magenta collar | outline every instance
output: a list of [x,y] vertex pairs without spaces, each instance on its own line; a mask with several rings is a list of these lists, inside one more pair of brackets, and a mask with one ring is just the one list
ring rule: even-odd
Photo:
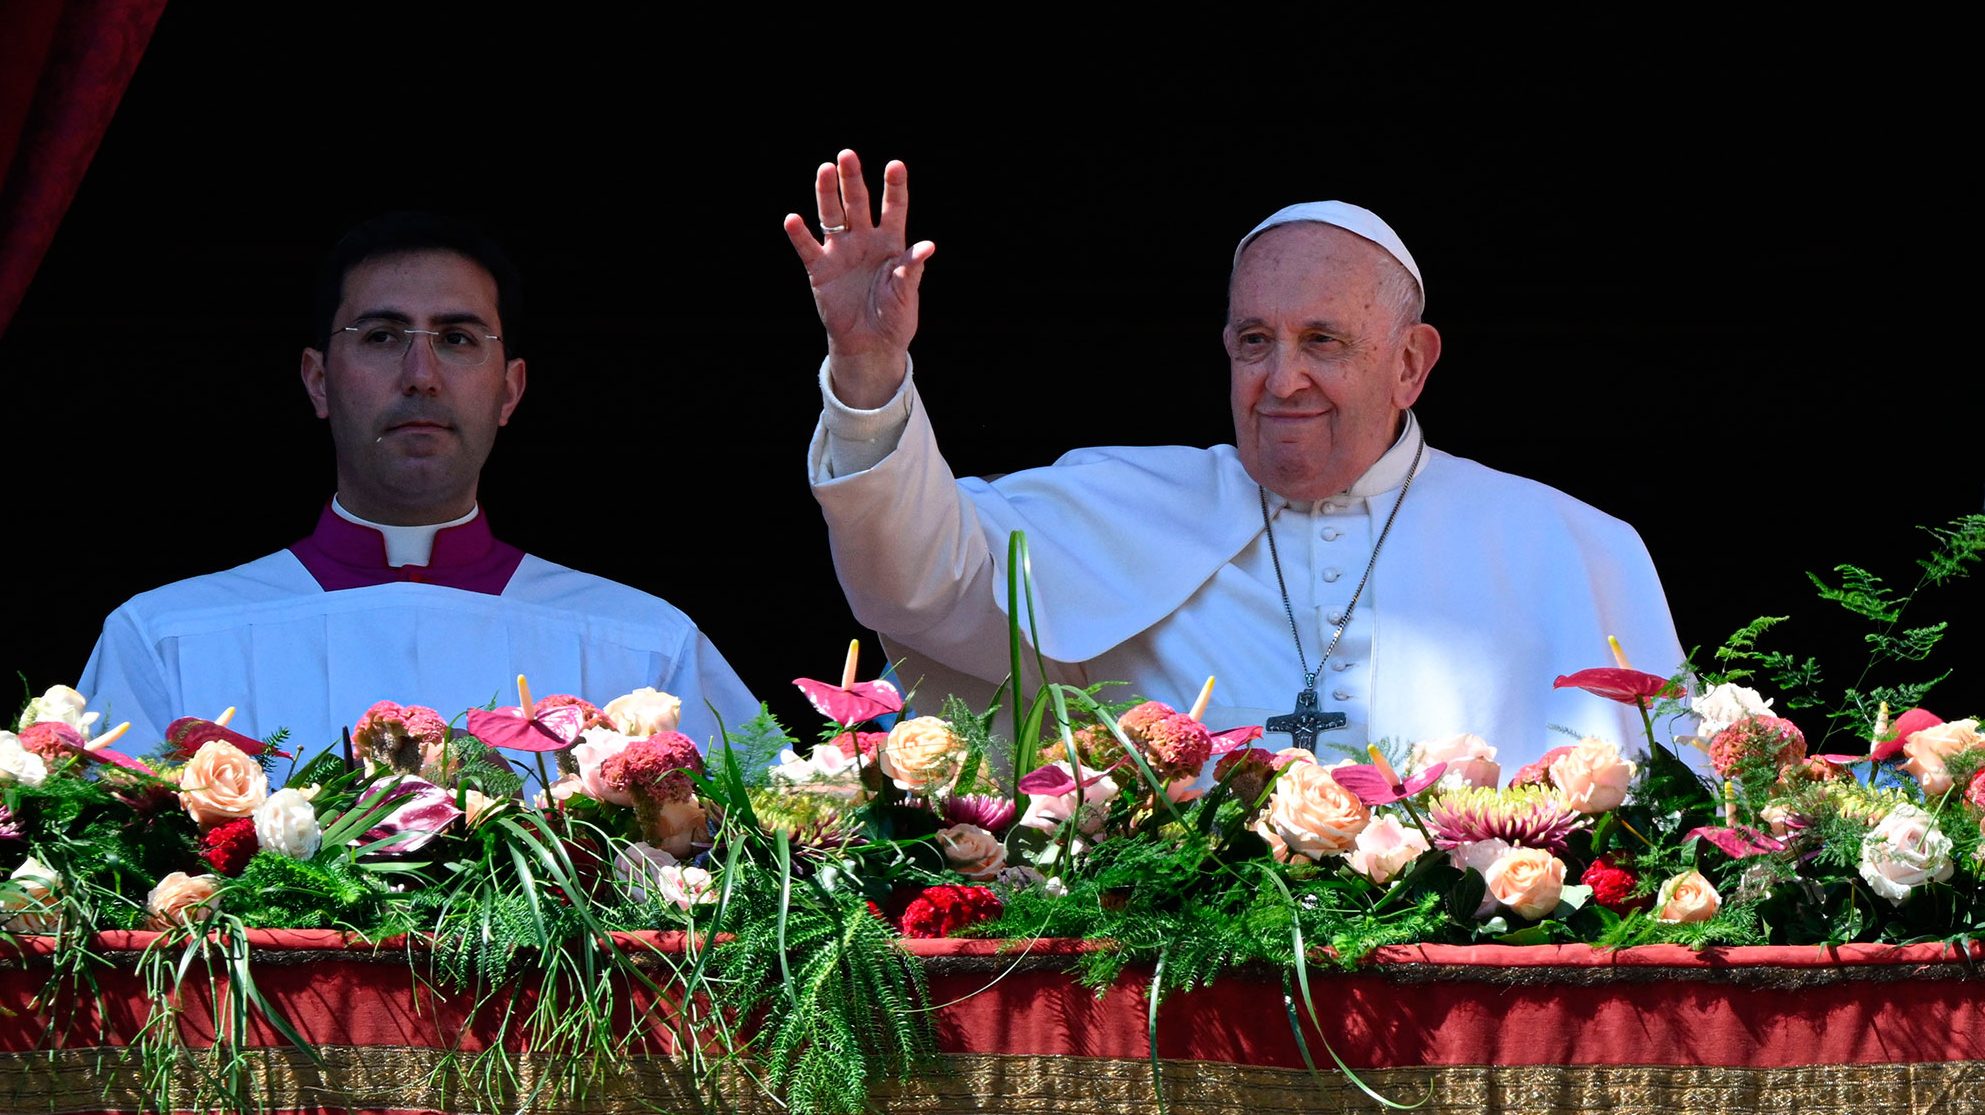
[[483,513],[466,523],[437,532],[428,566],[387,566],[384,538],[378,531],[350,522],[336,514],[327,502],[313,533],[288,548],[326,592],[396,583],[424,583],[499,596],[525,556],[522,550],[495,539]]

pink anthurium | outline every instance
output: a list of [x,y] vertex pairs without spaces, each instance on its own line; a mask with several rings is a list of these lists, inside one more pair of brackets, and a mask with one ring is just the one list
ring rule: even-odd
[[1444,773],[1448,764],[1444,762],[1436,763],[1417,775],[1402,780],[1374,746],[1368,750],[1375,761],[1371,764],[1338,767],[1329,771],[1331,778],[1356,796],[1368,807],[1386,804],[1408,798],[1437,782]]
[[520,704],[488,711],[472,710],[466,715],[469,733],[490,746],[532,752],[562,751],[577,742],[585,725],[586,711],[575,705],[564,705],[548,708],[541,715],[532,716],[533,703],[525,676],[518,675]]
[[1941,718],[1923,708],[1914,708],[1904,712],[1895,720],[1889,737],[1877,742],[1870,757],[1879,761],[1889,759],[1900,753],[1910,737],[1916,732],[1945,723]]
[[849,726],[902,711],[903,700],[892,684],[882,680],[860,682],[854,681],[858,658],[858,641],[850,640],[842,679],[839,685],[807,678],[794,678],[794,683],[821,714],[838,725]]
[[1691,839],[1702,838],[1736,860],[1784,850],[1787,845],[1774,837],[1747,826],[1717,827],[1696,827],[1685,835],[1684,843]]
[[1212,746],[1209,757],[1219,757],[1245,746],[1263,735],[1263,728],[1257,725],[1234,728],[1212,734]]
[[291,757],[289,752],[272,748],[263,741],[233,730],[218,722],[201,718],[188,716],[179,718],[171,722],[165,732],[165,741],[172,746],[177,757],[189,760],[204,743],[214,740],[225,741],[249,756],[257,756],[266,751],[283,758]]
[[[1019,791],[1036,796],[1059,797],[1075,791],[1078,784],[1073,774],[1061,764],[1051,764],[1037,769],[1022,777],[1017,784]],[[1093,771],[1093,777],[1086,778],[1079,784],[1085,789],[1109,776],[1109,771]]]
[[1667,678],[1631,669],[1615,667],[1582,669],[1570,675],[1559,676],[1554,682],[1553,688],[1574,687],[1623,704],[1636,705],[1657,697],[1679,697],[1682,691]]

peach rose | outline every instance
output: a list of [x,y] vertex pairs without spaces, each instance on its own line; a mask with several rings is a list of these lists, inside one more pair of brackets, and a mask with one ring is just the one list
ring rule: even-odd
[[1603,813],[1618,807],[1624,800],[1637,768],[1635,764],[1623,758],[1615,744],[1595,737],[1585,737],[1550,766],[1551,779],[1574,809],[1587,814]]
[[1312,761],[1293,761],[1282,769],[1272,789],[1263,827],[1274,834],[1290,852],[1314,859],[1350,851],[1357,835],[1371,822],[1370,810],[1354,795],[1334,780],[1326,769]]
[[202,745],[179,774],[180,800],[189,814],[204,830],[222,822],[251,815],[268,796],[268,778],[257,762],[225,740],[211,740]]
[[958,824],[937,832],[936,839],[952,869],[967,878],[979,881],[995,878],[1005,865],[1006,851],[1001,841],[988,830],[973,824]]
[[1479,735],[1465,733],[1439,739],[1414,743],[1409,762],[1409,775],[1416,775],[1439,763],[1448,763],[1440,782],[1440,786],[1453,788],[1465,785],[1494,788],[1502,776],[1500,764],[1494,760],[1498,751]]
[[1383,885],[1430,848],[1425,838],[1417,829],[1402,824],[1396,816],[1388,814],[1368,825],[1356,835],[1355,848],[1347,857],[1350,866],[1376,884]]
[[676,731],[680,720],[681,701],[678,697],[651,687],[643,687],[609,702],[602,711],[624,735],[634,738],[646,738],[661,732]]
[[1487,894],[1519,916],[1531,920],[1542,918],[1555,910],[1559,902],[1566,873],[1566,865],[1546,850],[1517,847],[1508,850],[1493,862],[1484,873]]
[[1907,757],[1901,768],[1917,779],[1926,798],[1938,798],[1952,790],[1953,782],[1944,762],[1951,756],[1976,748],[1985,747],[1985,737],[1980,736],[1977,719],[1965,719],[1936,725],[1912,733],[1901,749]]
[[217,891],[218,877],[211,874],[189,876],[182,872],[173,872],[163,877],[150,892],[146,902],[147,928],[166,931],[176,925],[206,920],[213,912],[210,904]]
[[1664,882],[1655,903],[1657,909],[1656,920],[1669,923],[1686,923],[1706,921],[1718,912],[1722,899],[1711,883],[1698,872],[1691,870],[1672,877]]
[[698,842],[708,843],[708,816],[702,804],[693,797],[685,801],[668,801],[656,802],[647,798],[640,799],[635,805],[636,821],[645,840],[679,858],[690,856]]
[[878,761],[883,773],[894,781],[898,788],[910,793],[926,793],[947,788],[959,771],[964,745],[947,722],[938,717],[926,716],[899,722],[890,732],[887,739],[878,752]]
[[491,797],[473,789],[463,789],[462,794],[462,801],[465,811],[465,825],[469,828],[474,828],[490,817],[493,811],[511,799]]

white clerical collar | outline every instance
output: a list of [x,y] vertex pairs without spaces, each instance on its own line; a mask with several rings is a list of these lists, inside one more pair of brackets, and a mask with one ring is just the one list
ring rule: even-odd
[[406,566],[424,566],[430,563],[435,536],[441,530],[467,523],[479,515],[479,505],[460,517],[442,523],[406,526],[382,524],[367,520],[348,511],[334,495],[330,504],[334,513],[347,521],[379,532],[384,540],[388,566],[396,568]]
[[1290,507],[1303,507],[1325,502],[1342,502],[1363,500],[1398,488],[1404,484],[1417,456],[1421,456],[1420,467],[1425,468],[1426,460],[1418,451],[1423,434],[1411,409],[1405,411],[1401,433],[1394,443],[1369,469],[1344,491],[1325,500],[1297,502],[1270,491],[1271,502]]

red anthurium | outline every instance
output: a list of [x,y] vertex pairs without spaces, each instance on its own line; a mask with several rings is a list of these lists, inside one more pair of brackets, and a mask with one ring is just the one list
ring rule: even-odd
[[1638,705],[1649,699],[1660,697],[1679,697],[1682,691],[1667,678],[1627,668],[1603,667],[1583,670],[1556,678],[1553,688],[1575,687],[1605,698],[1629,705]]
[[501,707],[492,711],[474,710],[466,714],[469,733],[488,745],[522,751],[539,752],[563,750],[577,741],[584,727],[586,712],[577,706],[568,705],[546,709],[542,716],[532,717],[526,708],[519,706]]
[[1919,731],[1945,723],[1939,717],[1921,708],[1913,708],[1901,714],[1892,724],[1892,735],[1876,744],[1871,757],[1877,760],[1886,760],[1900,753],[1911,735]]
[[1401,781],[1388,765],[1353,765],[1338,767],[1329,771],[1331,778],[1356,796],[1368,807],[1395,802],[1416,794],[1439,780],[1448,765],[1442,762],[1432,765],[1420,774]]
[[225,741],[249,756],[255,756],[268,751],[281,758],[292,757],[289,752],[270,748],[266,743],[210,720],[190,716],[176,719],[169,724],[165,734],[165,741],[174,748],[175,757],[189,760],[204,743],[214,740]]
[[903,706],[902,698],[888,681],[856,682],[843,686],[807,678],[797,678],[794,683],[821,714],[834,722],[845,726],[864,722],[880,716],[901,712]]
[[1212,734],[1212,747],[1209,757],[1219,757],[1245,746],[1263,735],[1263,728],[1257,725],[1234,728]]
[[1694,828],[1684,836],[1684,843],[1691,839],[1701,838],[1736,859],[1740,859],[1784,850],[1786,846],[1782,841],[1748,826],[1724,827],[1704,827]]
[[[1021,792],[1036,796],[1059,797],[1075,791],[1077,782],[1072,772],[1057,763],[1042,767],[1022,777],[1017,784]],[[1092,777],[1085,778],[1080,784],[1084,788],[1093,785],[1109,775],[1109,771],[1091,771]]]

